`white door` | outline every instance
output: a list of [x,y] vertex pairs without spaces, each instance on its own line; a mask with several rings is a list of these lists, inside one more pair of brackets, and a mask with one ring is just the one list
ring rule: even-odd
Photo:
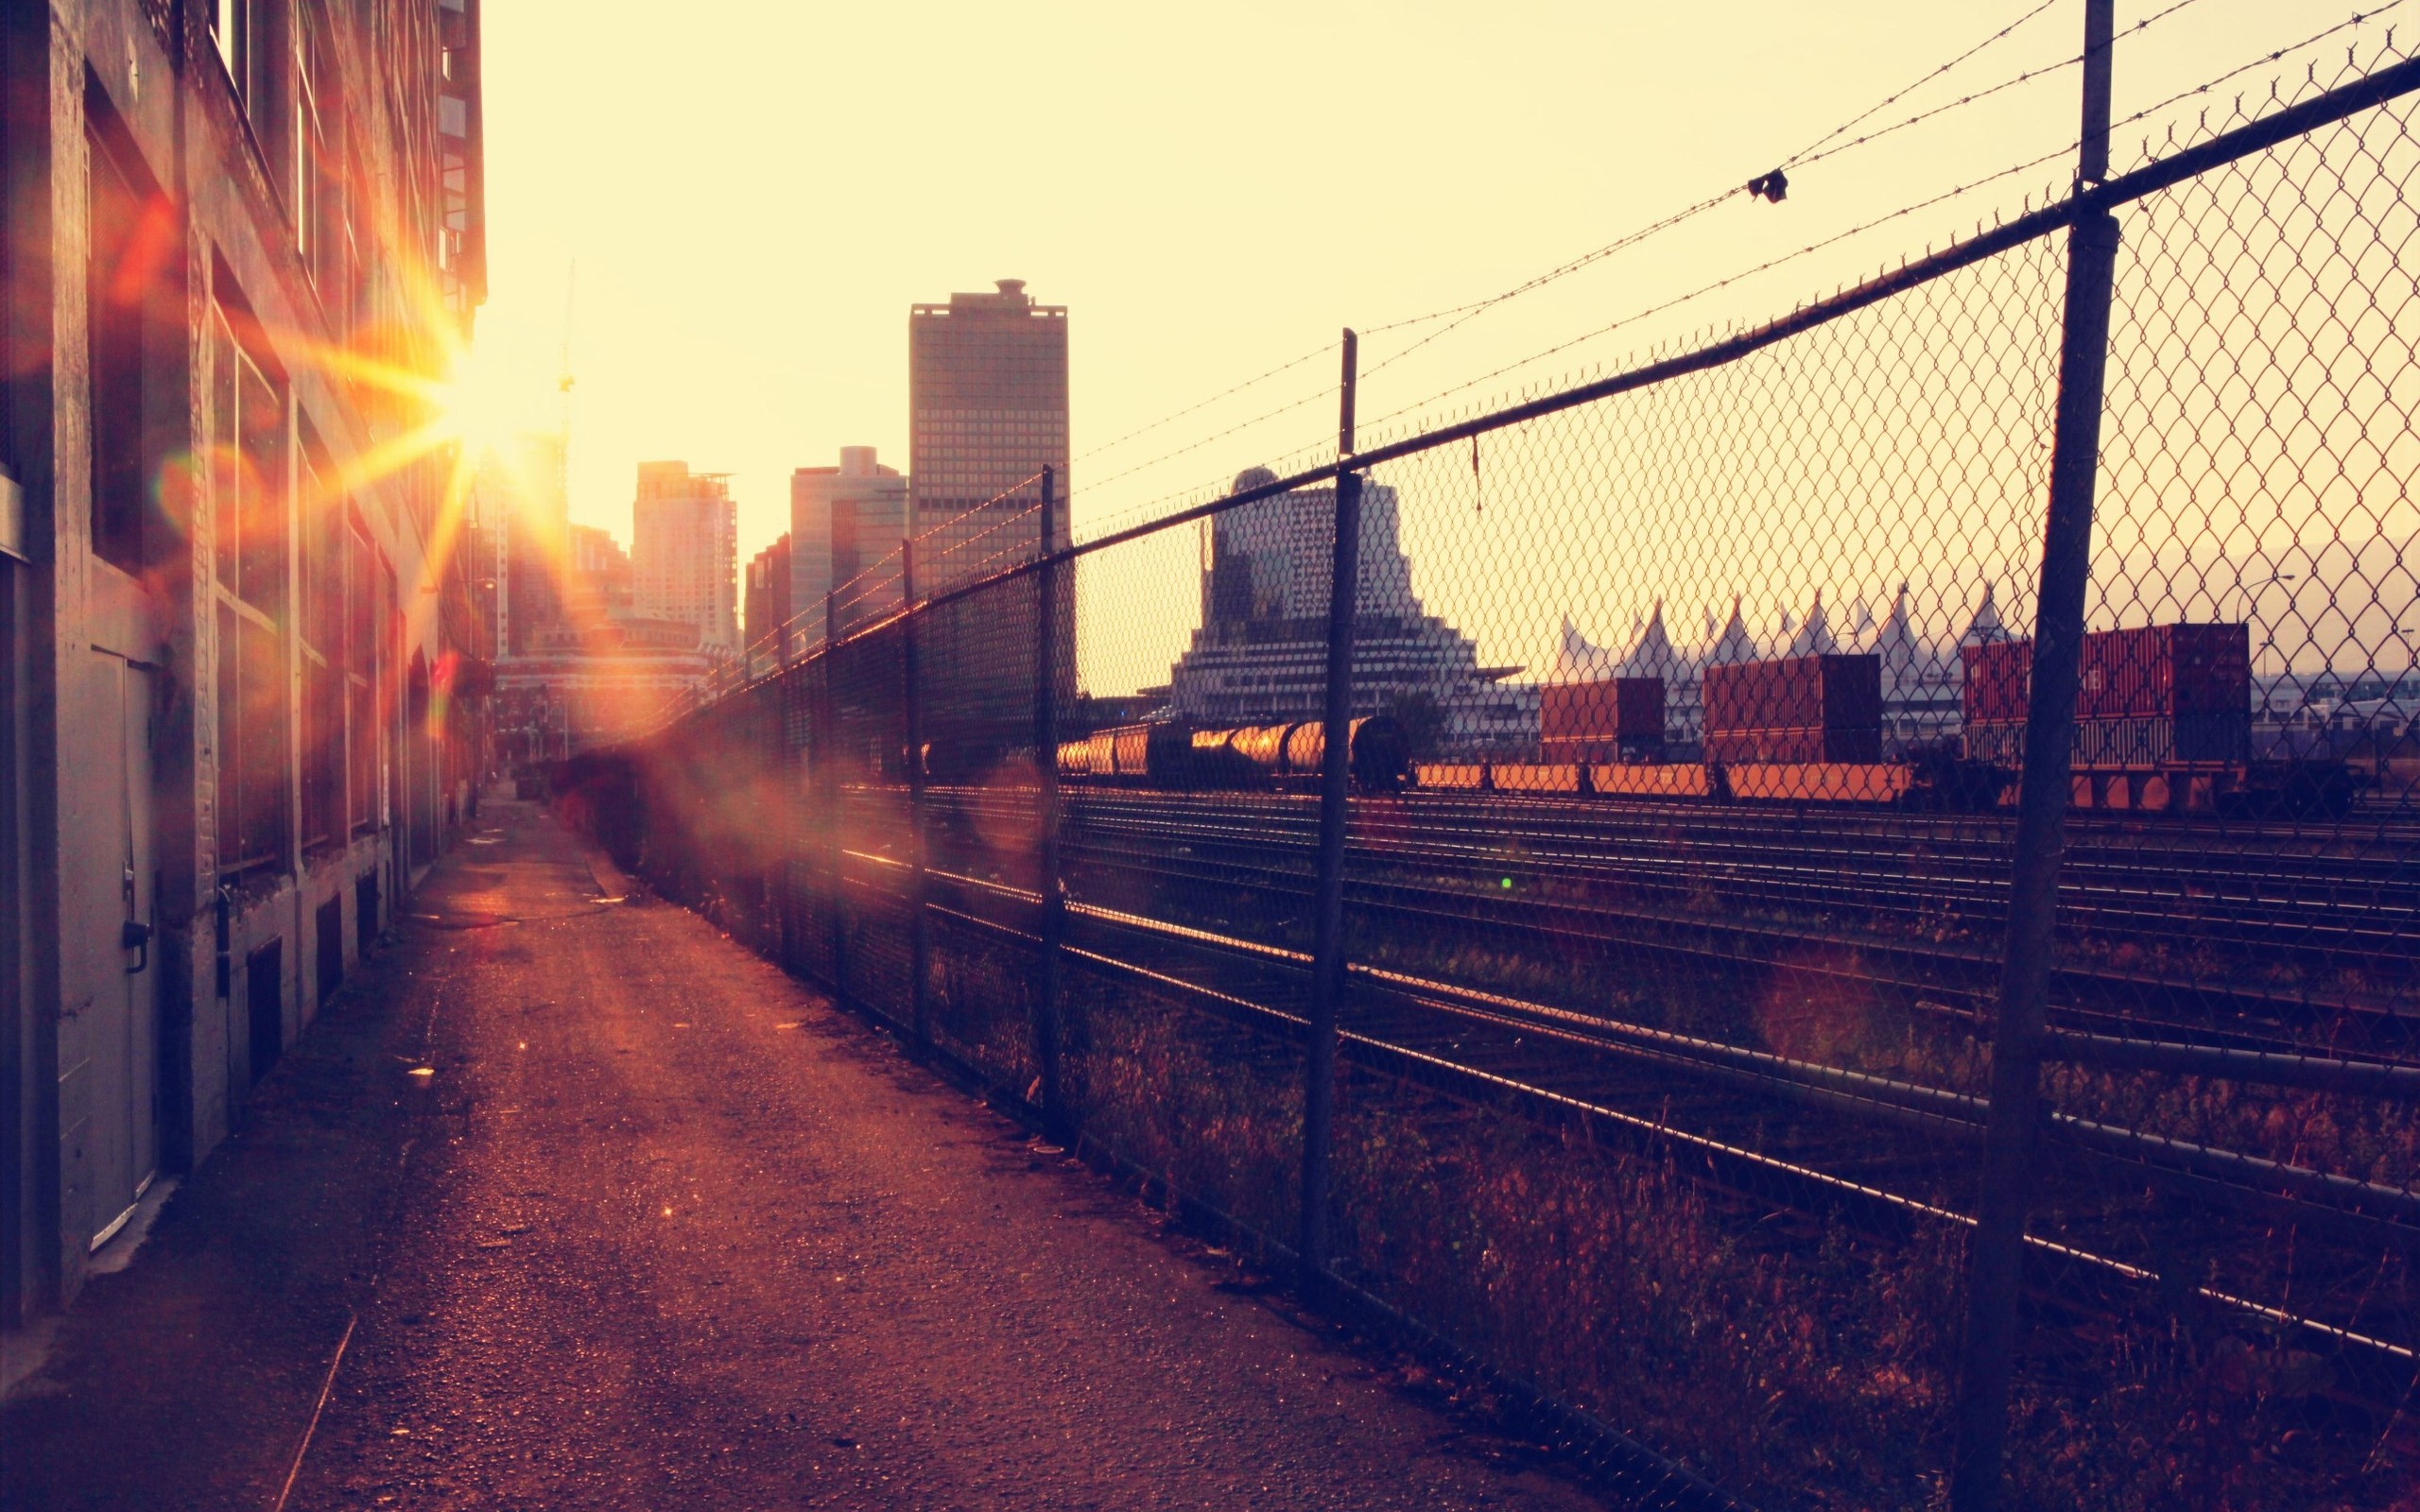
[[115,740],[104,739],[95,754],[112,766],[116,812],[105,816],[96,859],[113,869],[119,907],[115,919],[95,921],[95,927],[114,931],[115,977],[96,993],[84,1026],[90,1071],[89,1132],[95,1246],[106,1240],[123,1224],[156,1172],[158,1156],[158,1048],[156,932],[152,846],[152,687],[150,674],[141,666],[111,656],[117,686]]

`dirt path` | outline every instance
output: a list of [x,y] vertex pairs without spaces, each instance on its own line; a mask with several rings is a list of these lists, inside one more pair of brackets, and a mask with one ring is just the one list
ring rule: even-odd
[[[430,914],[327,1029],[350,1057],[289,1069],[343,1084],[278,1107],[177,1198],[148,1251],[80,1311],[53,1377],[2,1418],[21,1469],[39,1460],[49,1498],[12,1505],[269,1506],[345,1323],[354,1332],[289,1504],[295,1507],[1582,1507],[1598,1503],[1501,1443],[1459,1425],[1167,1243],[1135,1206],[900,1058],[886,1042],[682,910],[645,901],[602,905],[579,850],[533,808],[499,805],[493,843],[464,848],[411,906]],[[317,1167],[314,1199],[268,1225],[220,1187],[278,1207],[277,1161]],[[200,1319],[216,1286],[235,1289],[226,1323],[158,1329],[164,1298]],[[81,1457],[148,1430],[167,1440],[115,1462]],[[105,1498],[73,1498],[67,1457],[109,1483]],[[346,1093],[384,1109],[384,1121],[345,1112]],[[107,1353],[140,1337],[139,1368]],[[231,1349],[246,1368],[219,1373],[209,1356]]]

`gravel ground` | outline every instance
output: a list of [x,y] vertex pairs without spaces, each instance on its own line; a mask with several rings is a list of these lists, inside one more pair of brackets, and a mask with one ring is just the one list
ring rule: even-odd
[[1400,1368],[1347,1350],[1118,1193],[904,1059],[890,1044],[684,911],[644,898],[605,904],[584,851],[536,808],[496,804],[490,831],[451,856],[409,905],[417,914],[263,1089],[249,1127],[178,1193],[130,1268],[95,1282],[65,1325],[52,1364],[0,1409],[0,1508],[274,1507],[341,1339],[342,1356],[286,1504],[316,1508],[1592,1507],[1600,1503],[1530,1452],[1443,1409]]

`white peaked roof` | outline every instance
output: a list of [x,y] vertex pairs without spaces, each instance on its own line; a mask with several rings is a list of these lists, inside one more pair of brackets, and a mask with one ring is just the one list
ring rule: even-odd
[[1614,676],[1638,678],[1672,676],[1682,664],[1666,629],[1662,599],[1658,599],[1645,627],[1640,630],[1633,646],[1614,669]]
[[2011,638],[1996,610],[1993,586],[1988,580],[1984,585],[1981,602],[1961,640],[1961,644],[1988,644],[2006,641]]
[[1556,683],[1582,682],[1601,680],[1615,675],[1616,657],[1609,649],[1594,645],[1580,632],[1567,614],[1563,619],[1557,652],[1546,680]]
[[1818,590],[1806,619],[1789,643],[1785,655],[1791,657],[1836,653],[1841,648],[1831,634],[1820,590]]
[[1710,664],[1735,663],[1759,660],[1759,650],[1744,625],[1741,615],[1739,599],[1736,596],[1729,620],[1709,649],[1705,662]]
[[1865,598],[1861,594],[1853,602],[1850,631],[1852,644],[1861,644],[1871,637],[1876,627],[1871,609]]
[[1937,679],[1944,670],[1944,661],[1937,649],[1921,639],[1913,629],[1908,610],[1909,586],[1904,582],[1900,584],[1891,611],[1874,637],[1871,649],[1878,656],[1884,695],[1887,698]]

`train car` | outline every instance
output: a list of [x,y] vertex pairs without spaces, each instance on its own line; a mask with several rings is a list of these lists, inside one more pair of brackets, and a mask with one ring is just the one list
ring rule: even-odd
[[[2249,636],[2244,624],[2173,624],[2087,633],[2083,641],[2071,756],[2071,803],[2076,809],[2146,813],[2341,812],[2351,803],[2357,776],[2342,760],[2256,761],[2252,752]],[[2014,773],[2023,763],[2033,642],[2021,640],[1961,647],[1964,678],[1962,739],[1966,759]]]
[[[1057,764],[1063,780],[1176,788],[1221,788],[1300,784],[1317,781],[1324,767],[1324,727],[1319,720],[1248,727],[1198,728],[1182,721],[1155,721],[1098,730],[1061,745]],[[1348,751],[1349,769],[1354,788],[1363,792],[1395,791],[1410,778],[1408,743],[1400,725],[1389,716],[1366,716],[1351,720]]]

